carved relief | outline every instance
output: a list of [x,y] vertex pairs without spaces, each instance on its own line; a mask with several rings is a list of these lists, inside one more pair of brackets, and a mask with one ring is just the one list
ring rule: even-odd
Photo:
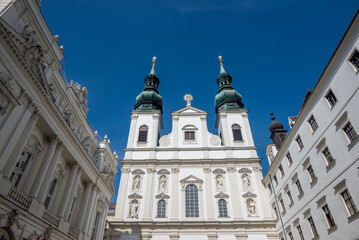
[[88,91],[86,87],[82,87],[79,83],[76,82],[76,84],[72,79],[69,84],[69,86],[74,92],[80,107],[84,110],[84,111],[86,115],[89,109],[88,109],[87,101],[88,103],[88,96],[87,98]]
[[164,135],[166,136],[161,137],[159,141],[160,146],[165,147],[169,146],[171,144],[171,140],[169,136],[168,135]]
[[219,136],[213,135],[212,135],[210,139],[210,141],[211,145],[216,146],[220,145],[221,144],[221,140]]

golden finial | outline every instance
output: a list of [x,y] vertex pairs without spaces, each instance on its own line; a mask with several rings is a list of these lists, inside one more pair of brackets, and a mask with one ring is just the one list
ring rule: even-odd
[[187,102],[187,106],[191,106],[191,101],[193,100],[193,96],[191,94],[187,94],[184,96],[184,100]]
[[223,65],[222,61],[223,62],[222,56],[218,56],[220,64],[220,66],[224,66]]
[[155,55],[152,60],[153,66],[151,67],[155,67],[156,59]]

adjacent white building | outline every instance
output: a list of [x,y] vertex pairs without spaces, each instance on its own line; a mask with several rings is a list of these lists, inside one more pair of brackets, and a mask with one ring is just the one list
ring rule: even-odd
[[192,95],[185,95],[185,107],[172,113],[172,131],[169,135],[159,136],[162,125],[162,99],[157,90],[159,82],[153,67],[150,74],[145,79],[145,89],[136,99],[135,109],[131,113],[131,123],[127,146],[122,164],[119,192],[115,209],[108,216],[108,228],[105,234],[105,239],[130,239],[183,240],[187,239],[258,240],[276,239],[275,222],[271,214],[268,196],[262,183],[261,160],[257,155],[248,118],[248,110],[243,107],[240,96],[231,85],[232,79],[221,65],[221,72],[217,80],[219,91],[216,97],[216,106],[218,135],[210,133],[207,128],[207,113],[192,106]]
[[283,129],[283,125],[274,119],[269,128],[272,134],[273,144],[268,145],[266,151],[270,167],[263,180],[270,196],[270,202],[274,215],[277,215],[277,222],[276,226],[280,239],[296,240],[313,239],[347,239],[359,239],[359,190],[358,186],[359,180],[359,112],[358,108],[359,100],[359,18],[358,11],[324,70],[313,90],[308,91],[298,116],[288,118],[291,128],[288,134]]
[[58,45],[58,36],[52,35],[41,13],[38,0],[1,0],[0,5],[0,185],[0,240],[29,239],[102,239],[110,199],[115,193],[113,185],[113,177],[116,172],[117,156],[111,150],[107,136],[102,140],[98,139],[97,132],[93,132],[87,121],[87,89],[72,81],[67,85],[60,72],[62,68],[60,61],[64,58],[63,48]]

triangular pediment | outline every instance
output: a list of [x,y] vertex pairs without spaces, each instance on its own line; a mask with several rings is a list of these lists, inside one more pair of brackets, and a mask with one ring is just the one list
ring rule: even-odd
[[169,199],[170,198],[169,195],[166,194],[162,192],[154,197],[157,199]]
[[200,179],[192,175],[189,175],[189,176],[185,178],[180,181],[182,183],[202,183],[204,182]]
[[143,197],[137,193],[134,193],[130,195],[127,197],[130,199],[140,199]]
[[253,198],[257,197],[257,195],[249,191],[241,196],[244,198]]
[[192,106],[188,106],[186,107],[176,111],[171,114],[172,116],[185,115],[207,115],[207,112],[204,111],[193,107]]
[[226,194],[222,192],[221,192],[217,194],[216,193],[215,198],[229,198],[229,195]]

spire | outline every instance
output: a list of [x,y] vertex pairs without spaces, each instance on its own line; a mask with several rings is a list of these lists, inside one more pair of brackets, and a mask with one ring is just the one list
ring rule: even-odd
[[152,68],[150,74],[151,75],[156,75],[155,72],[155,68],[156,58],[155,55],[152,59],[152,63],[153,63]]
[[223,74],[227,74],[223,66],[223,61],[222,56],[217,57],[219,58],[220,66],[220,75]]
[[223,66],[223,60],[222,55],[218,57],[220,64],[220,73],[217,79],[217,83],[219,88],[218,93],[215,98],[215,109],[216,113],[217,113],[219,109],[240,109],[244,107],[243,103],[241,102],[242,96],[233,88],[232,83],[232,77],[227,73],[226,72]]
[[155,69],[156,57],[153,57],[152,62],[152,68],[150,73],[144,80],[145,84],[145,88],[143,90],[136,98],[136,102],[135,109],[140,111],[159,110],[160,110],[162,114],[162,97],[159,95],[158,86],[160,82],[158,77],[157,77],[155,73]]
[[272,113],[270,113],[272,122],[271,123],[269,126],[269,131],[271,132],[271,136],[270,136],[278,151],[279,149],[283,143],[286,137],[286,134],[287,130],[285,130],[281,122],[275,120],[274,114]]

